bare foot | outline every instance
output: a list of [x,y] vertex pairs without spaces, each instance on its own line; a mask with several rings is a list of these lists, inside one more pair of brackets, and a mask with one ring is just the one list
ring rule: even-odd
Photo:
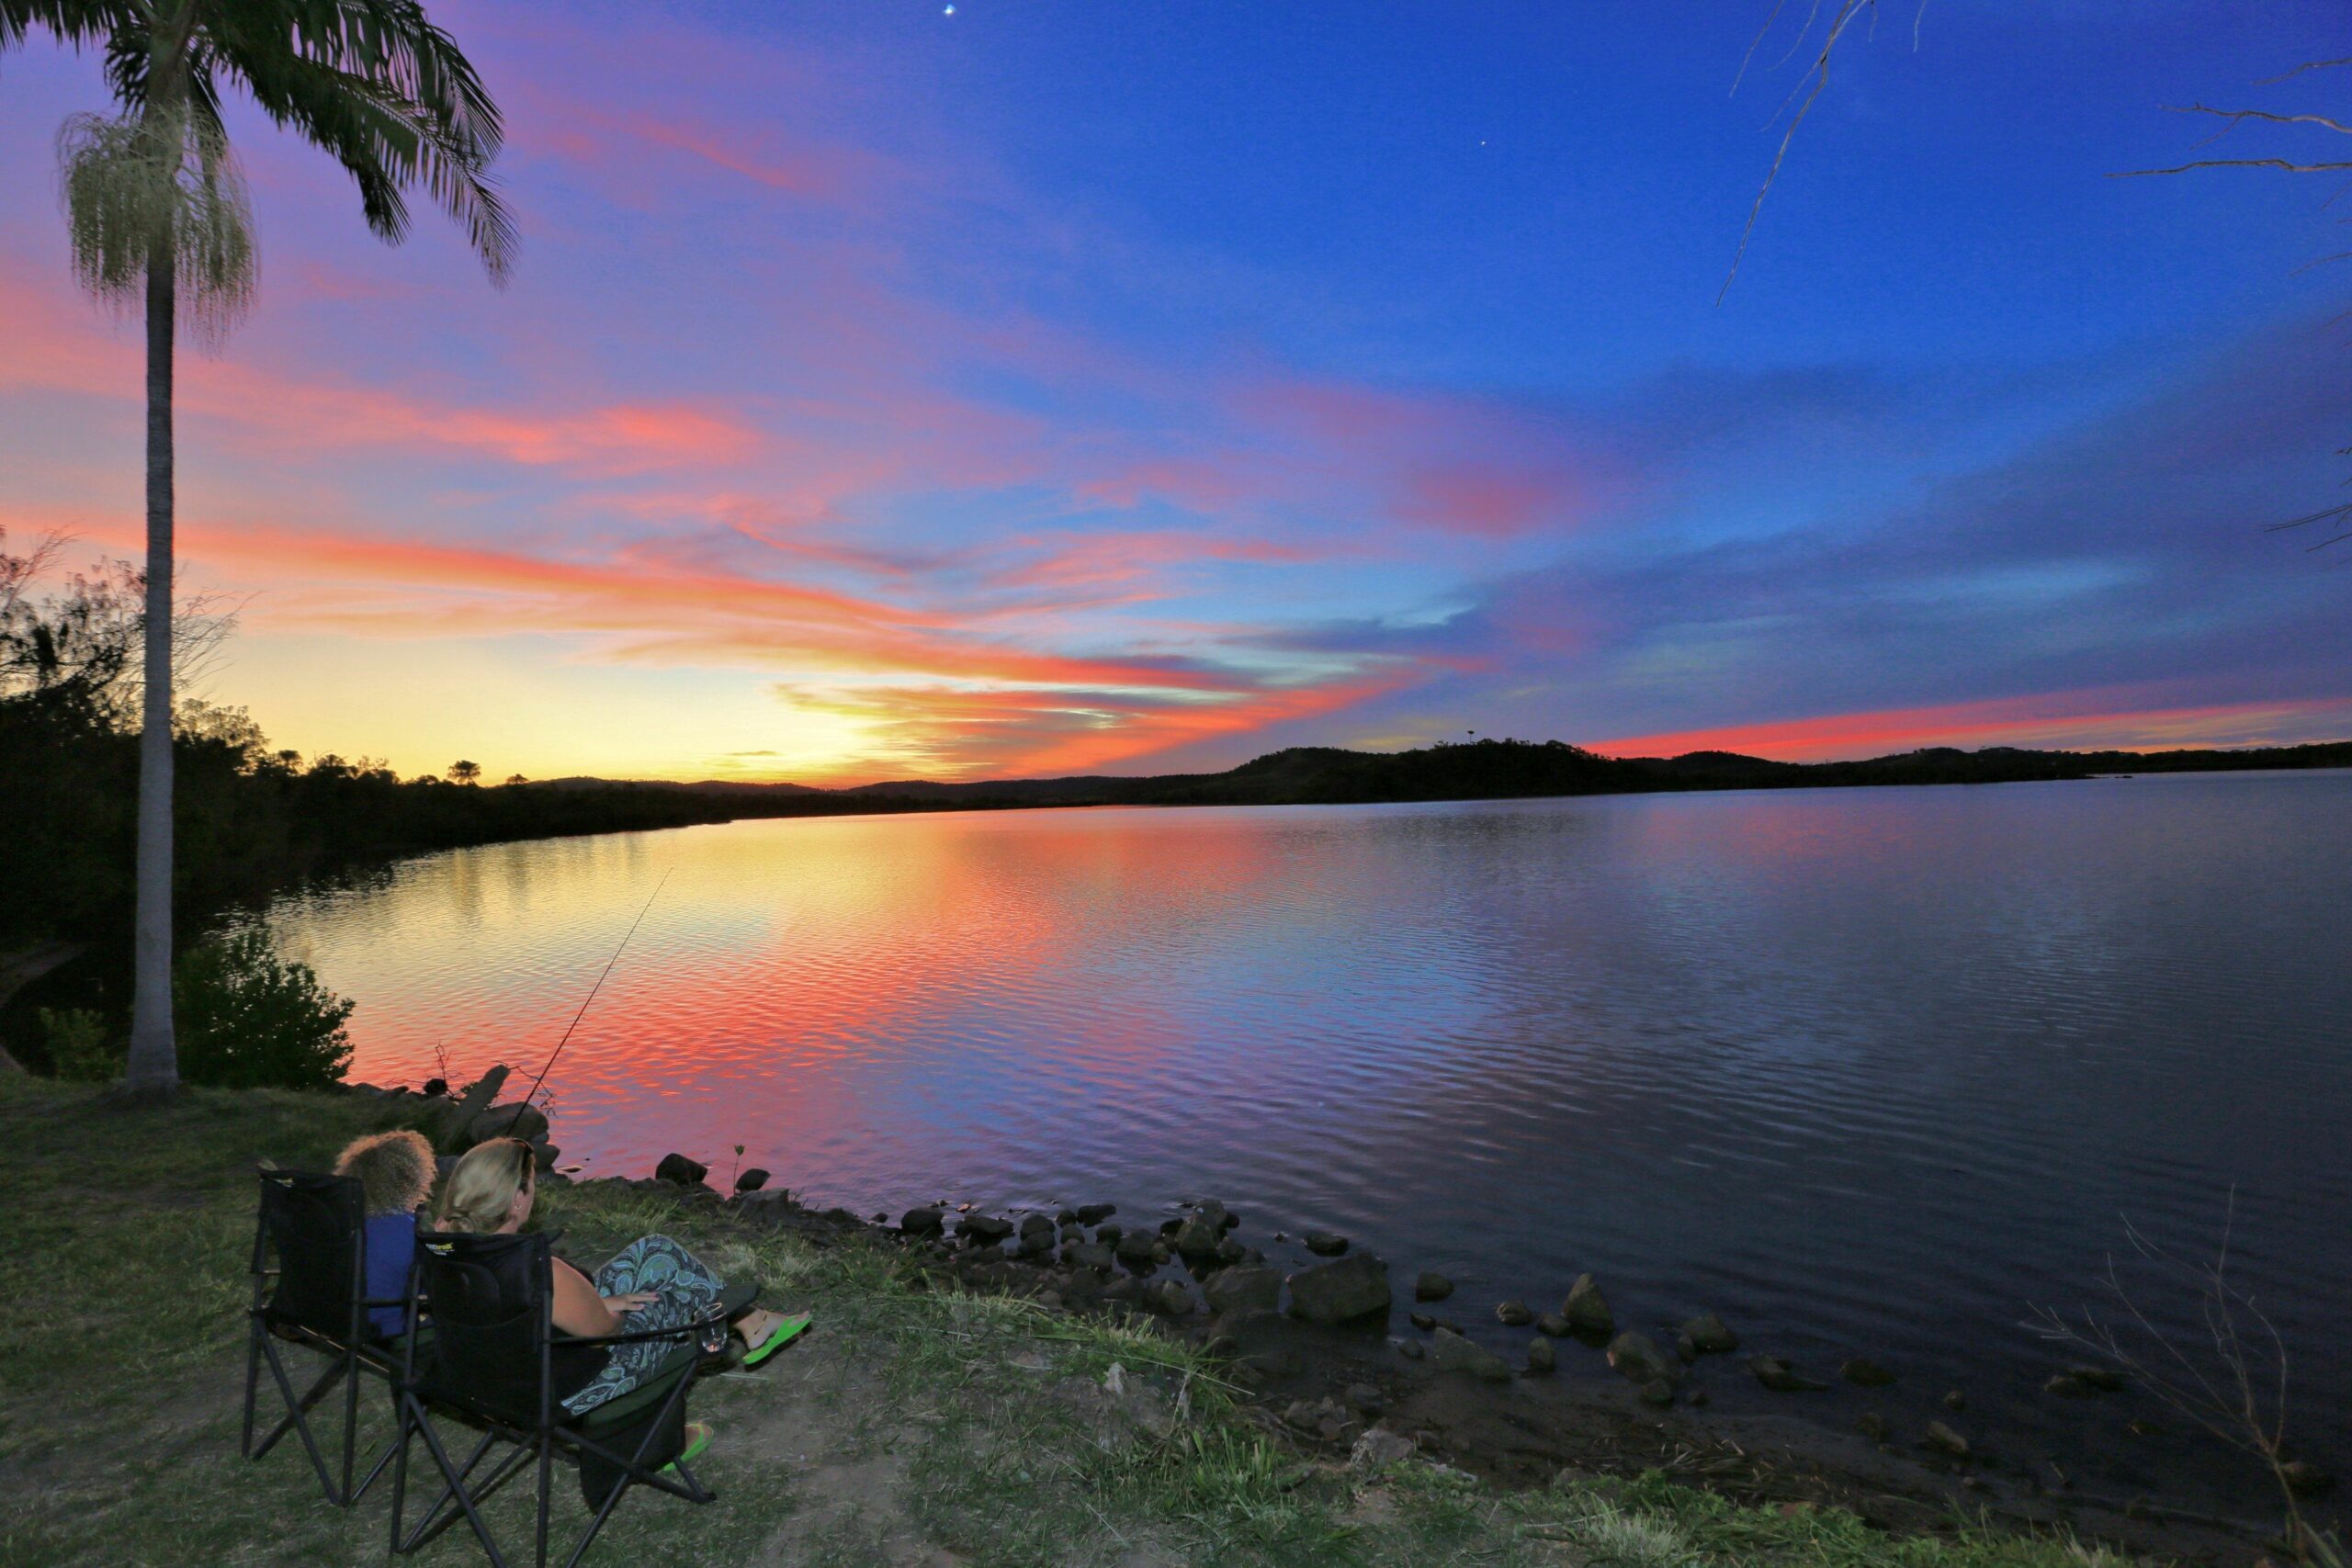
[[732,1326],[737,1335],[741,1337],[746,1348],[755,1348],[772,1334],[777,1325],[785,1322],[787,1314],[765,1310],[756,1310],[735,1321]]

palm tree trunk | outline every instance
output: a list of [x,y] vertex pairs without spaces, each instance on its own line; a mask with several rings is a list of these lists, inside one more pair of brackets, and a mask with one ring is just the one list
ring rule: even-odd
[[165,238],[151,250],[146,277],[147,380],[147,530],[142,711],[137,826],[132,1021],[127,1066],[128,1089],[135,1095],[169,1095],[179,1084],[172,1012],[174,767],[172,739],[174,544],[173,382],[175,332],[175,265],[170,241]]

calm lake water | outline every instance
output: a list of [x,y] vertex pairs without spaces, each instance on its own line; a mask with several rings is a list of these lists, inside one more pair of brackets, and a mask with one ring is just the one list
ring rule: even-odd
[[[1003,1207],[1112,1200],[1130,1222],[1192,1195],[1223,1197],[1278,1263],[1296,1255],[1271,1233],[1331,1226],[1410,1272],[1437,1267],[1462,1287],[1442,1311],[1494,1332],[1492,1303],[1510,1295],[1553,1306],[1579,1270],[1598,1273],[1625,1322],[1657,1328],[1704,1308],[1819,1375],[1864,1352],[1904,1373],[1889,1392],[1768,1396],[1729,1365],[1709,1370],[1718,1403],[1799,1411],[1846,1426],[1866,1406],[1916,1425],[1940,1415],[2022,1459],[2044,1452],[2123,1485],[2179,1483],[2194,1466],[2185,1424],[2143,1395],[2064,1403],[2038,1389],[2069,1357],[2020,1326],[2032,1306],[2102,1303],[2110,1252],[2150,1311],[2193,1342],[2193,1301],[2132,1258],[2123,1222],[2193,1260],[2213,1257],[2234,1189],[2233,1271],[2287,1337],[2304,1445],[2335,1470],[2352,1459],[2352,773],[2303,772],[1972,787],[1743,793],[1392,807],[1056,811],[760,822],[485,848],[409,861],[375,884],[284,899],[269,917],[289,948],[356,1000],[355,1078],[392,1084],[507,1062],[534,1073],[658,880],[669,881],[553,1074],[557,1142],[590,1173],[641,1175],[673,1147],[729,1174],[734,1143],[808,1200],[874,1212],[943,1198]],[[1954,1385],[1970,1396],[1964,1418],[1936,1404]]]

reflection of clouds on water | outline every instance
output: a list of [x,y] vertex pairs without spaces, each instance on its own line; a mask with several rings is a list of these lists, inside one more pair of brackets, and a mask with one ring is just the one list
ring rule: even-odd
[[334,986],[359,998],[357,1077],[416,1082],[443,1038],[459,1066],[538,1064],[665,867],[672,879],[558,1067],[558,1141],[596,1169],[638,1174],[673,1147],[706,1159],[734,1143],[820,1201],[890,1207],[946,1193],[996,1203],[1112,1199],[1147,1213],[1182,1193],[1218,1193],[1248,1213],[1256,1234],[1329,1223],[1412,1267],[1442,1267],[1470,1296],[1551,1295],[1589,1268],[1649,1326],[1706,1306],[1823,1365],[1859,1348],[1901,1363],[1917,1399],[1965,1382],[1977,1416],[2063,1445],[2101,1414],[2037,1402],[2045,1352],[2016,1328],[2028,1305],[2090,1299],[2124,1214],[2194,1255],[2209,1244],[2227,1187],[2238,1183],[2242,1266],[2297,1350],[2304,1408],[2343,1425],[2352,1378],[2324,1318],[2352,1280],[2329,1222],[2352,1201],[2340,1077],[2352,982],[2317,933],[2352,873],[2352,774],[1908,790],[1805,791],[1378,807],[1017,813],[773,822],[486,848],[405,863],[387,880],[281,905],[276,920]]

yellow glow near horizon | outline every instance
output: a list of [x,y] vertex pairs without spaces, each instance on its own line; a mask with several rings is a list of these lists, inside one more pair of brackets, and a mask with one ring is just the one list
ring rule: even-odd
[[492,782],[518,773],[534,779],[589,774],[616,778],[842,784],[863,782],[842,772],[872,751],[872,726],[857,717],[797,705],[775,693],[773,675],[576,661],[552,642],[521,658],[513,640],[379,640],[334,636],[247,632],[233,639],[201,695],[246,707],[277,749],[382,757],[403,776],[441,773],[458,757],[472,760]]

